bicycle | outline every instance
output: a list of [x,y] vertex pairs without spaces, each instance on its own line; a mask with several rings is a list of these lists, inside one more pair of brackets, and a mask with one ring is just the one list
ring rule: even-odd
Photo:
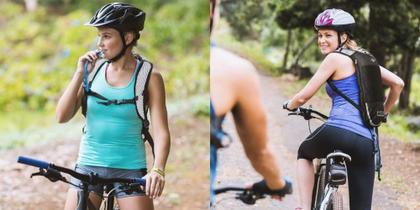
[[[34,176],[44,176],[52,182],[61,181],[81,189],[78,193],[78,197],[77,210],[87,210],[96,209],[90,201],[89,198],[89,194],[88,187],[92,185],[103,184],[105,185],[105,190],[106,194],[103,198],[102,205],[102,209],[106,210],[110,210],[114,209],[114,200],[116,187],[112,188],[110,184],[117,183],[124,183],[118,188],[130,194],[135,191],[141,191],[139,186],[145,186],[145,180],[141,178],[100,178],[97,174],[93,173],[87,174],[89,175],[79,173],[71,169],[55,165],[44,161],[22,156],[19,156],[17,162],[39,168],[39,172],[31,174],[31,178]],[[78,185],[74,184],[67,180],[60,172],[68,174],[75,178],[80,180],[82,184]]]
[[[339,186],[345,184],[347,179],[347,170],[346,163],[351,161],[351,157],[349,155],[337,150],[327,155],[326,158],[318,159],[314,159],[314,172],[315,180],[312,193],[312,198],[311,209],[316,210],[343,210],[343,197],[338,190]],[[310,132],[311,132],[309,120],[316,119],[323,121],[328,120],[327,116],[315,110],[314,111],[311,106],[309,108],[299,107],[296,111],[292,111],[287,115],[297,115],[301,116],[308,121],[308,127]]]

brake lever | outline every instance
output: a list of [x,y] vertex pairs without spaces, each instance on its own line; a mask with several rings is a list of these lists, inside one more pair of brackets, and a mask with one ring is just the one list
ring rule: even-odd
[[128,194],[132,194],[134,192],[138,192],[142,193],[145,191],[140,187],[143,186],[139,183],[131,183],[129,184],[124,184],[120,186],[119,185],[119,189],[123,191]]
[[66,178],[62,176],[60,172],[56,170],[51,168],[47,169],[44,169],[40,168],[40,171],[36,173],[32,173],[30,177],[31,178],[35,176],[43,176],[45,177],[52,182],[55,182],[60,180],[62,181],[66,181]]

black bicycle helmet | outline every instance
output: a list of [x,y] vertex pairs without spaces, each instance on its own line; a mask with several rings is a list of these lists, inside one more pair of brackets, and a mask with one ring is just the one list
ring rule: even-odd
[[[314,23],[314,27],[316,30],[323,29],[329,29],[337,31],[339,34],[344,32],[345,34],[346,32],[351,39],[353,36],[354,28],[356,24],[355,20],[351,14],[347,12],[340,9],[327,9],[318,15]],[[339,37],[339,46],[341,46],[341,41]]]
[[[123,48],[121,52],[115,57],[109,60],[112,62],[117,60],[123,56],[126,49],[136,41],[140,36],[138,32],[144,29],[145,16],[146,16],[145,12],[129,4],[123,3],[116,2],[107,4],[97,10],[91,20],[84,25],[98,27],[110,27],[115,29],[119,32],[123,42]],[[133,42],[127,45],[124,41],[124,34],[131,31],[134,32],[135,36]]]

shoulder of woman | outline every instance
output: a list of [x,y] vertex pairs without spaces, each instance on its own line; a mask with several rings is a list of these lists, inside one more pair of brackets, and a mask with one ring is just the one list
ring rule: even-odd
[[330,53],[324,58],[323,63],[325,63],[331,65],[342,65],[346,63],[352,63],[352,61],[350,57],[342,54],[340,53]]
[[232,80],[231,82],[235,83],[240,82],[244,82],[244,80],[253,79],[258,77],[256,69],[252,63],[236,54],[221,48],[213,51],[212,50],[210,70],[211,72],[211,77],[220,79],[220,77],[224,78],[228,80]]
[[162,75],[158,72],[154,72],[154,70],[151,74],[150,79],[148,86],[149,90],[151,87],[152,89],[156,88],[160,89],[164,87],[164,81]]

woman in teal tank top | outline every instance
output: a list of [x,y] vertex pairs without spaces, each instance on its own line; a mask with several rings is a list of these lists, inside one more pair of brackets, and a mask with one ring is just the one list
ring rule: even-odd
[[[152,72],[146,88],[147,104],[150,108],[151,124],[153,129],[155,158],[152,169],[147,173],[147,167],[144,141],[141,136],[143,121],[138,117],[135,103],[113,103],[105,105],[102,99],[87,94],[87,99],[86,124],[80,147],[76,168],[81,173],[95,172],[104,177],[139,178],[144,177],[146,181],[145,194],[139,193],[126,194],[125,192],[117,192],[117,200],[121,210],[144,209],[153,210],[153,200],[161,195],[165,182],[164,171],[169,152],[170,141],[165,100],[165,92],[162,76],[158,73]],[[133,55],[132,50],[140,36],[140,32],[143,28],[145,17],[145,13],[141,10],[126,3],[110,3],[99,9],[87,25],[96,27],[98,31],[98,47],[103,53],[103,58],[107,60],[98,70],[90,88],[93,91],[108,99],[116,100],[131,99],[135,97],[134,88],[137,72],[141,70],[142,62]],[[84,64],[88,62],[94,64],[98,59],[98,55],[93,51],[89,51],[79,58],[76,71],[70,83],[59,100],[56,110],[57,119],[59,123],[64,123],[72,119],[80,107],[85,93],[82,87]],[[103,186],[93,186],[89,188],[90,193],[89,198],[97,208],[100,204],[100,197],[103,193]],[[75,209],[77,202],[77,188],[69,188],[65,209]],[[89,65],[89,72],[93,69],[95,65]]]

